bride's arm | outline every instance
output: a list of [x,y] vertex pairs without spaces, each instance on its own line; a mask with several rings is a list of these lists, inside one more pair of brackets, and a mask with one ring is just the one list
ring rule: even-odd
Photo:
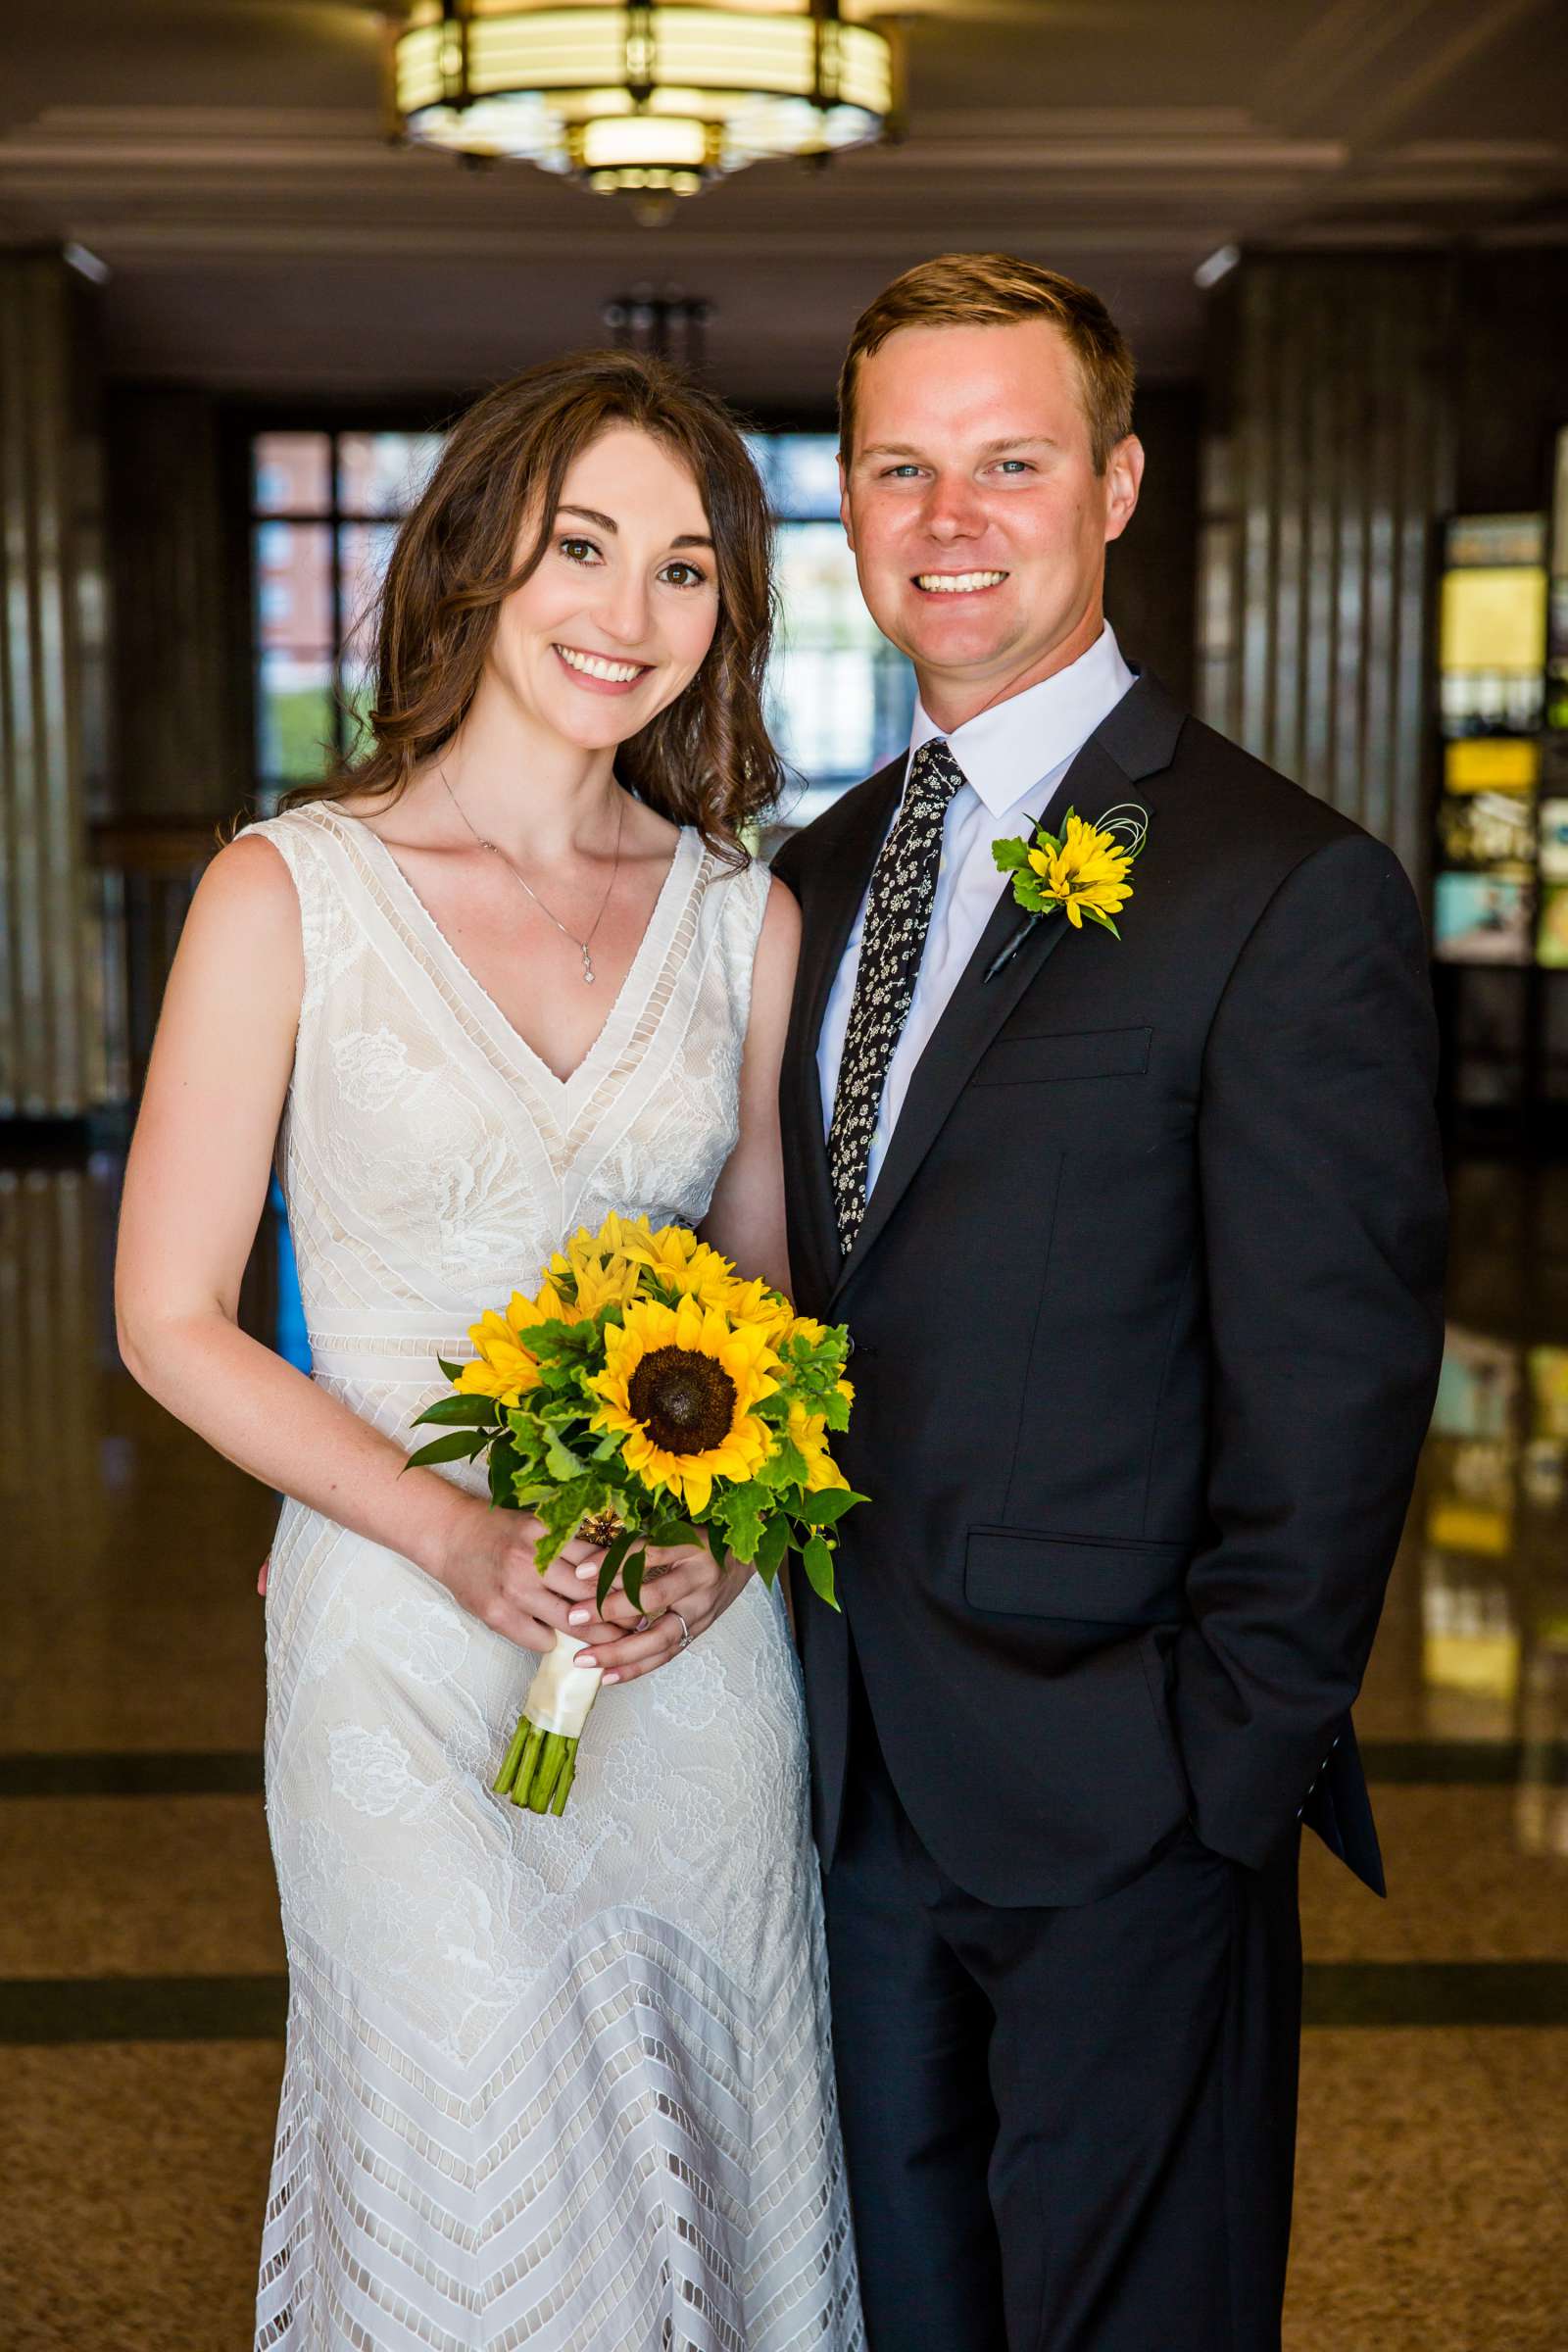
[[[772,880],[758,945],[741,1076],[739,1138],[715,1187],[700,1235],[749,1277],[760,1275],[788,1294],[790,1289],[778,1095],[800,940],[799,906],[784,884]],[[650,1631],[618,1638],[591,1629],[582,1637],[611,1681],[627,1681],[666,1663],[683,1645],[674,1625],[677,1611],[694,1637],[713,1622],[742,1590],[753,1571],[739,1563],[719,1564],[709,1551],[649,1551],[652,1573],[643,1586],[643,1608],[657,1620]],[[634,1616],[619,1591],[606,1603],[606,1618],[627,1624]]]
[[589,1548],[569,1545],[547,1587],[532,1563],[533,1519],[494,1512],[426,1469],[404,1472],[405,1452],[237,1325],[240,1283],[265,1204],[274,1142],[291,1070],[304,975],[298,904],[284,863],[266,840],[241,836],[216,858],[198,888],[170,978],[126,1172],[117,1262],[116,1304],[121,1354],[134,1379],[172,1412],[246,1472],[414,1561],[448,1587],[463,1606],[524,1647],[547,1650],[581,1591],[571,1570]]
[[741,1078],[739,1140],[718,1180],[700,1236],[732,1260],[743,1277],[760,1276],[790,1296],[778,1084],[789,1021],[801,934],[800,907],[785,884],[773,878],[759,940]]

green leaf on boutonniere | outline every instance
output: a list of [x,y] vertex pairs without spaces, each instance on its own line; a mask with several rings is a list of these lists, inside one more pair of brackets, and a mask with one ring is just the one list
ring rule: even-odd
[[1017,870],[1027,864],[1029,851],[1027,842],[1021,838],[1011,837],[996,841],[993,845],[993,855],[998,868],[1004,872]]
[[1087,904],[1083,904],[1080,910],[1084,918],[1094,921],[1108,931],[1111,935],[1119,940],[1119,932],[1113,919],[1102,909]]

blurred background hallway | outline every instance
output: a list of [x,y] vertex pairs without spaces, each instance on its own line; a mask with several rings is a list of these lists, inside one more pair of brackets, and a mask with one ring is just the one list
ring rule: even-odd
[[[1135,343],[1149,477],[1106,593],[1121,645],[1208,719],[1390,842],[1431,919],[1455,1218],[1445,1379],[1358,1721],[1392,1890],[1380,1905],[1308,1839],[1303,1912],[1310,1967],[1289,2352],[1556,2352],[1568,2336],[1568,147],[1562,124],[1568,27],[1552,0],[725,0],[716,17],[799,21],[792,74],[695,151],[633,152],[639,98],[555,132],[548,88],[517,89],[507,135],[535,158],[467,165],[416,142],[460,143],[479,119],[405,79],[401,144],[391,40],[439,25],[439,0],[57,0],[8,24],[0,91],[0,2342],[8,2352],[225,2352],[248,2343],[286,1987],[261,1794],[262,1610],[253,1588],[277,1504],[160,1412],[118,1363],[111,1299],[114,1223],[125,1143],[174,940],[220,824],[275,799],[350,737],[366,675],[360,619],[449,417],[476,388],[551,354],[612,341],[668,351],[745,408],[776,513],[783,612],[769,715],[797,779],[779,827],[813,814],[905,740],[912,686],[860,609],[838,518],[831,390],[848,327],[877,287],[919,257],[956,246],[1007,248],[1094,284]],[[281,1218],[269,1213],[246,1284],[246,1326],[306,1362]],[[860,51],[827,89],[819,40],[828,22],[893,41]],[[454,0],[447,24],[540,16],[532,0]]]

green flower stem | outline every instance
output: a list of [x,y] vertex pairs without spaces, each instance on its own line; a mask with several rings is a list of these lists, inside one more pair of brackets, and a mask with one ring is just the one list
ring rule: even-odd
[[526,1800],[529,1809],[541,1814],[547,1811],[564,1759],[565,1742],[561,1735],[551,1734],[546,1737]]
[[523,1802],[537,1769],[545,1736],[541,1730],[530,1722],[528,1737],[514,1784],[512,1792],[515,1801]]
[[558,1817],[564,1814],[568,1794],[574,1778],[577,1741],[569,1739],[565,1743],[566,1752],[549,1810]]
[[511,1744],[498,1774],[492,1786],[495,1792],[505,1794],[511,1790],[517,1778],[530,1738],[536,1730],[525,1715],[520,1717]]

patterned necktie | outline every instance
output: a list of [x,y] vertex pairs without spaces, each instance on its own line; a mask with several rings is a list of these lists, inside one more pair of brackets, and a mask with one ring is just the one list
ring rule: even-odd
[[870,1150],[888,1071],[910,1008],[924,950],[939,870],[945,813],[965,779],[945,739],[926,741],[914,755],[899,814],[879,857],[873,876],[828,1138],[828,1157],[841,1249],[848,1256],[864,1215]]

